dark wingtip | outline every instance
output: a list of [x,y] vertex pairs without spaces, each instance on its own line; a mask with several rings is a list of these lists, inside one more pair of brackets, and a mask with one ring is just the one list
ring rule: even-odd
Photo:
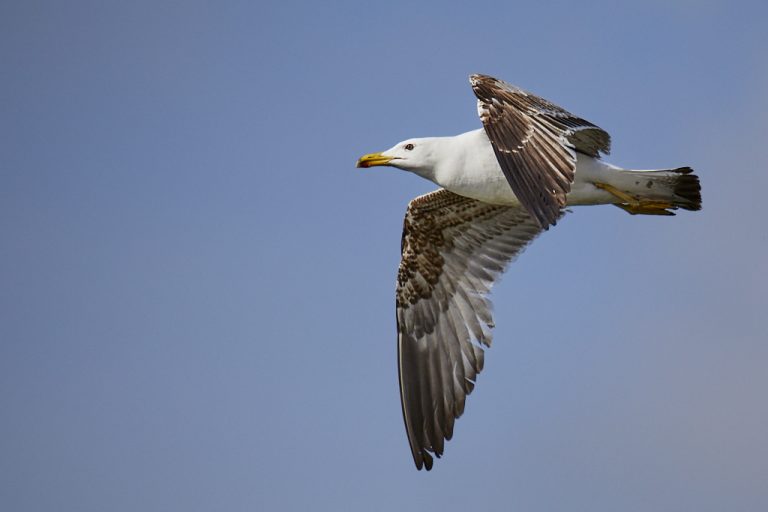
[[556,226],[558,221],[567,210],[560,208],[554,211],[548,211],[544,209],[534,207],[530,208],[525,208],[531,216],[536,220],[539,226],[542,231],[547,231],[552,227]]
[[[431,470],[433,466],[433,458],[429,451],[425,449],[420,449],[418,452],[416,451],[413,452],[414,460],[417,470],[421,471],[423,468],[427,471]],[[436,456],[439,458],[439,455]]]
[[[431,455],[426,450],[422,450],[421,454],[423,462],[423,466],[426,471],[430,471],[432,469],[433,465],[433,459]],[[418,469],[420,470],[423,468],[417,464]]]

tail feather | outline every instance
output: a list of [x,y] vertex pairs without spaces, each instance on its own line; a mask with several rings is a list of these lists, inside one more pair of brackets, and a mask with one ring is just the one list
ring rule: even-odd
[[674,194],[685,200],[675,205],[683,209],[694,211],[700,210],[702,206],[701,189],[699,178],[693,173],[693,169],[689,167],[681,167],[670,171],[679,174],[673,190]]
[[674,210],[679,209],[694,211],[700,210],[702,205],[700,180],[689,166],[674,169],[643,171],[625,171],[625,176],[630,179],[622,180],[626,187],[623,197],[630,196],[637,199],[630,201],[620,201],[614,204],[632,214],[653,215],[674,215]]

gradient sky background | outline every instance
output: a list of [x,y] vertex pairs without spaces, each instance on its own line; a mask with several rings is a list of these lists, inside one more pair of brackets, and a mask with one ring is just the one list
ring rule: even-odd
[[[365,7],[359,2],[1,2],[0,17],[0,509],[10,511],[208,511],[301,510],[752,511],[768,509],[768,331],[766,324],[768,257],[765,199],[768,181],[768,2],[660,1],[617,2],[384,2]],[[536,92],[603,127],[613,135],[612,163],[641,168],[693,165],[703,181],[704,210],[671,218],[633,217],[613,207],[580,208],[540,239],[512,267],[494,293],[498,328],[482,374],[448,448],[431,473],[415,471],[406,440],[398,397],[393,296],[402,218],[408,200],[435,187],[397,169],[354,169],[356,158],[412,136],[449,135],[480,127],[467,74],[489,73]]]

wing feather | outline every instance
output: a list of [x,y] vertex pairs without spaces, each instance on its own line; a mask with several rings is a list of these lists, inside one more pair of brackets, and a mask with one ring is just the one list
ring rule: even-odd
[[572,114],[556,105],[506,82],[484,75],[471,75],[470,82],[478,100],[478,112],[499,163],[513,191],[525,208],[545,229],[555,223],[566,203],[566,196],[574,179],[576,151],[597,158],[602,153],[607,154],[610,150],[610,135],[597,126]]
[[486,204],[442,189],[414,199],[409,205],[404,222],[396,302],[399,372],[402,408],[408,438],[416,466],[431,469],[434,456],[440,457],[444,450],[444,442],[452,437],[456,418],[463,413],[467,396],[471,393],[484,364],[484,348],[491,345],[493,321],[488,295],[493,284],[513,258],[542,230],[537,221],[522,208]]

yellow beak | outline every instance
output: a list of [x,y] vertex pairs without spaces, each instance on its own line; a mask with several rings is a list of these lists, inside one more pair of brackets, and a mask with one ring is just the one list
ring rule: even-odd
[[362,156],[357,162],[356,167],[361,168],[366,168],[374,166],[380,166],[387,165],[390,161],[394,159],[393,157],[383,156],[382,153],[372,153]]

